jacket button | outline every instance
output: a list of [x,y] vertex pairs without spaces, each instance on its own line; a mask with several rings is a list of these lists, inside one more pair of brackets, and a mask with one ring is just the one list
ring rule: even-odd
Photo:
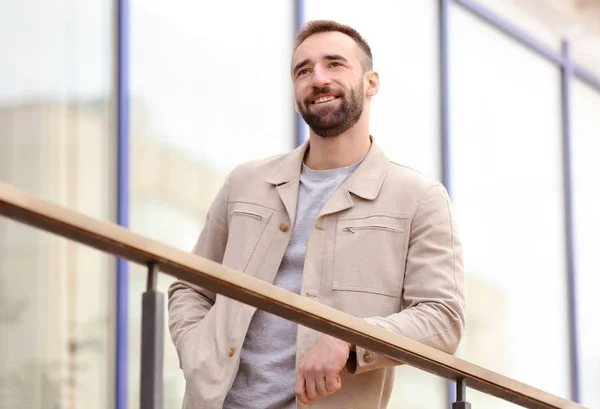
[[279,227],[281,232],[287,232],[289,228],[288,224],[286,223],[281,223]]
[[363,355],[363,358],[364,362],[369,363],[372,361],[372,356],[369,352],[365,352]]
[[235,349],[233,348],[229,348],[228,353],[229,357],[233,357],[235,353]]

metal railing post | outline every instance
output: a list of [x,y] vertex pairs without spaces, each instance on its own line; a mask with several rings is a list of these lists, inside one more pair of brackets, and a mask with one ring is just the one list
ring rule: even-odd
[[471,404],[466,401],[466,379],[462,378],[456,381],[456,401],[452,405],[452,409],[471,409]]
[[163,409],[163,358],[164,302],[163,294],[156,291],[157,280],[158,276],[158,266],[153,262],[148,264],[147,290],[142,296],[142,320],[141,343],[141,371],[140,394],[140,409]]

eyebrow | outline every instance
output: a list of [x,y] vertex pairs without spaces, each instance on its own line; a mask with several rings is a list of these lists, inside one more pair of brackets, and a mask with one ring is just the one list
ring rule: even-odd
[[[329,55],[325,55],[323,58],[326,60],[331,61],[342,61],[348,63],[347,59],[341,55],[333,54]],[[306,59],[301,61],[294,66],[293,72],[294,74],[303,67],[307,65],[310,61],[310,59]]]
[[346,58],[340,55],[328,55],[324,56],[324,59],[331,61],[333,60],[342,61],[347,63],[348,61]]

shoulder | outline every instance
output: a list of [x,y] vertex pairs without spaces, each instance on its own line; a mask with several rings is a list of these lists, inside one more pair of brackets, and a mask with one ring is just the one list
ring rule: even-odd
[[400,192],[404,195],[411,195],[415,200],[419,201],[431,193],[446,196],[447,192],[445,187],[440,181],[427,176],[415,169],[397,162],[390,160],[388,169],[387,178],[388,186]]
[[414,223],[426,226],[435,226],[439,228],[449,225],[445,222],[452,219],[452,204],[446,188],[441,182],[425,175],[418,171],[409,167],[390,161],[388,173],[389,189],[393,191],[392,199],[397,203],[404,203],[406,206],[407,214],[411,215]]
[[276,206],[276,202],[272,197],[273,185],[269,180],[283,165],[290,154],[288,153],[282,153],[245,162],[238,165],[229,173],[226,181],[228,194],[228,201],[249,201],[272,206]]
[[233,181],[237,181],[247,179],[266,178],[279,168],[289,153],[282,153],[245,162],[234,167],[230,173],[230,179]]

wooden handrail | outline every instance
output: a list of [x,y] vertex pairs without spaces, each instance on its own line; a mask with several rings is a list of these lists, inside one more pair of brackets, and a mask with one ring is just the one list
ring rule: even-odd
[[585,408],[580,405],[460,359],[400,335],[395,334],[337,310],[287,291],[204,258],[177,249],[134,233],[113,223],[102,221],[45,201],[11,186],[0,183],[0,214],[20,222],[75,241],[128,260],[145,265],[156,262],[162,272],[198,285],[313,329],[339,338],[431,373],[454,381],[464,379],[469,387],[528,408],[537,409],[566,409]]

